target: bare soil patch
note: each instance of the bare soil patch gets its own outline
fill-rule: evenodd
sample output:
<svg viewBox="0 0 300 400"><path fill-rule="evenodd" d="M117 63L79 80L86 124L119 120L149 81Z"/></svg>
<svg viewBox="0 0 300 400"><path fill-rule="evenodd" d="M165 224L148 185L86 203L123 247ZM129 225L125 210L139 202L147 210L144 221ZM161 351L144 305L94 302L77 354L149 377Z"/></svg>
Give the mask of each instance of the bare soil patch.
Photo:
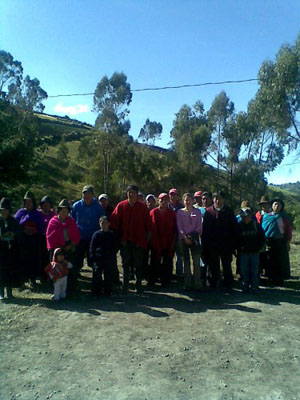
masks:
<svg viewBox="0 0 300 400"><path fill-rule="evenodd" d="M81 292L77 297L58 303L51 301L51 292L14 291L15 298L13 302L0 305L1 330L0 399L51 399L55 400L108 399L160 400L175 399L300 399L300 290L298 255L292 265L293 278L283 287L270 287L263 285L259 295L245 295L240 292L238 280L231 295L221 290L217 292L182 292L178 283L174 282L168 290L162 291L159 286L153 291L146 291L144 297L139 297L132 291L129 296L109 299L95 299L89 293L91 274L88 268L84 269L81 281ZM299 247L293 244L293 252L299 254Z"/></svg>

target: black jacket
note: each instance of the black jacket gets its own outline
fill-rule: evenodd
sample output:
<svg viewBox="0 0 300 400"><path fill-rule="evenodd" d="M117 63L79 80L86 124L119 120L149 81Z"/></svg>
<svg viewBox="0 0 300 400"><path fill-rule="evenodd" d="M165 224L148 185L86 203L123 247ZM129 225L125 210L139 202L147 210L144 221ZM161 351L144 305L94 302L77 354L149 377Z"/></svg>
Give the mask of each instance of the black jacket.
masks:
<svg viewBox="0 0 300 400"><path fill-rule="evenodd" d="M232 209L228 206L224 206L221 210L217 211L212 205L211 207L207 208L203 220L202 243L204 251L216 251L219 253L229 252L233 253L237 246L237 223L236 218Z"/></svg>

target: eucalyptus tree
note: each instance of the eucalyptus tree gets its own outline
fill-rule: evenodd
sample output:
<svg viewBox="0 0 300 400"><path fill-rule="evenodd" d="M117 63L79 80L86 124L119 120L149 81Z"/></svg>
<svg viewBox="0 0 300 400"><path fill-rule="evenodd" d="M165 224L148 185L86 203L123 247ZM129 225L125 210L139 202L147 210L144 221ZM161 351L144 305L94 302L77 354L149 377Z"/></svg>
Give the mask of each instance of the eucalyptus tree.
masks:
<svg viewBox="0 0 300 400"><path fill-rule="evenodd" d="M267 60L263 62L258 74L259 83L260 87L254 100L258 107L262 107L261 114L261 120L264 126L287 138L290 149L294 149L299 146L300 140L300 134L298 117L300 109L300 33L293 45L287 44L283 45L279 50L274 61Z"/></svg>
<svg viewBox="0 0 300 400"><path fill-rule="evenodd" d="M40 82L37 78L31 79L29 75L23 78L23 68L21 62L14 59L12 55L6 51L0 50L0 99L9 101L12 104L25 110L43 112L45 107L42 102L48 97L46 91L40 87Z"/></svg>
<svg viewBox="0 0 300 400"><path fill-rule="evenodd" d="M94 102L93 110L99 113L95 123L95 127L103 130L106 132L115 133L121 136L128 133L130 128L130 123L128 119L126 119L129 113L128 105L130 105L132 98L132 94L129 83L127 81L127 76L122 72L120 73L116 72L109 78L105 75L97 85L94 94L93 102Z"/></svg>
<svg viewBox="0 0 300 400"><path fill-rule="evenodd" d="M217 159L216 157L218 176L220 176L220 167L222 162L225 158L224 146L225 134L226 129L228 135L228 127L227 127L229 120L234 117L234 104L228 97L224 91L221 91L215 98L208 113L208 119L212 132L211 149L213 153L216 153Z"/></svg>
<svg viewBox="0 0 300 400"><path fill-rule="evenodd" d="M178 156L178 162L181 168L185 173L188 189L194 183L197 176L201 170L202 163L206 159L208 147L210 143L211 136L207 121L207 117L204 111L204 107L202 101L198 101L191 107L185 104L180 108L179 112L175 114L175 119L173 122L173 127L170 134L173 139L173 148Z"/></svg>
<svg viewBox="0 0 300 400"><path fill-rule="evenodd" d="M152 144L153 145L155 144L155 140L159 139L161 136L162 130L163 128L161 123L154 121L150 121L148 117L143 127L140 131L138 138L141 139L148 144Z"/></svg>

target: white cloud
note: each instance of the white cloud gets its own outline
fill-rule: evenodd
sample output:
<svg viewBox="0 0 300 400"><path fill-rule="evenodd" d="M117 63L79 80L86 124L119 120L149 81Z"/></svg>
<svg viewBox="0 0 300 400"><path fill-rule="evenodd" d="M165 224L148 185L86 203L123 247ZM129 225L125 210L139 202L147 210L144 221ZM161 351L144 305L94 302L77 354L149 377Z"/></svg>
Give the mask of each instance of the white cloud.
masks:
<svg viewBox="0 0 300 400"><path fill-rule="evenodd" d="M79 104L72 106L65 106L61 103L59 103L53 107L54 112L57 113L68 114L72 115L76 115L82 113L88 113L89 111L89 106L86 104Z"/></svg>

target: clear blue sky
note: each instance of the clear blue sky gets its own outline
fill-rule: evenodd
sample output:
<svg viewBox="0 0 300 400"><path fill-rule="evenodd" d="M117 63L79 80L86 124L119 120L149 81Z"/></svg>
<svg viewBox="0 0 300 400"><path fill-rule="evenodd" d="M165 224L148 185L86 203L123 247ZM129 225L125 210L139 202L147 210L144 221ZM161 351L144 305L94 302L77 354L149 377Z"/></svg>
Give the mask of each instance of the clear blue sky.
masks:
<svg viewBox="0 0 300 400"><path fill-rule="evenodd" d="M115 71L123 71L127 76L132 89L255 78L262 62L266 59L273 60L280 46L285 43L293 43L299 31L300 13L300 0L103 0L0 0L0 48L10 52L14 58L22 62L25 74L38 78L49 95L94 92L97 84L105 74L110 77ZM208 111L215 96L223 89L234 103L237 111L246 110L248 102L256 93L257 83L247 83L172 90L157 92L144 92L134 93L130 108L131 134L136 139L147 117L163 124L163 136L158 145L167 146L175 114L183 104L193 105L197 100L201 100ZM97 115L92 112L92 96L47 99L45 112L50 114L65 115L94 124ZM270 175L269 182L280 183L300 180L300 163L292 166L282 166ZM293 156L284 160L282 164L296 162Z"/></svg>

